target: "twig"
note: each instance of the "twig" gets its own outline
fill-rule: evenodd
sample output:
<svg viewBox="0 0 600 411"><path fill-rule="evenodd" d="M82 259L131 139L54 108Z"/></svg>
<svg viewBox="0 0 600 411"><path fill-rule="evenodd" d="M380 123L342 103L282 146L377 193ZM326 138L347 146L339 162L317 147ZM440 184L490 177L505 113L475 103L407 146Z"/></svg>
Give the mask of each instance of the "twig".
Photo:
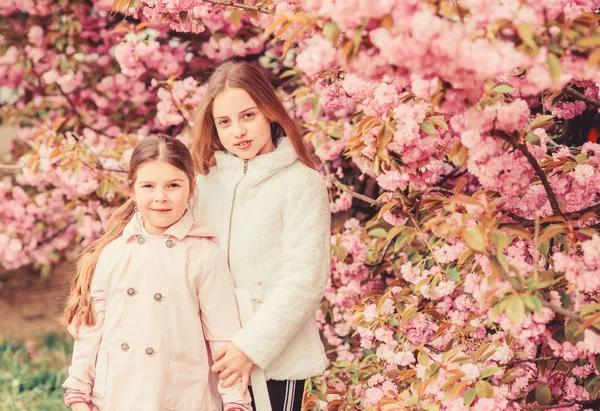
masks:
<svg viewBox="0 0 600 411"><path fill-rule="evenodd" d="M206 3L210 3L219 6L226 6L238 8L245 10L250 10L265 14L269 14L271 11L270 9L263 7L249 5L242 3L235 3L231 1L209 0L202 0Z"/></svg>
<svg viewBox="0 0 600 411"><path fill-rule="evenodd" d="M575 405L581 405L587 407L594 406L600 404L600 398L597 398L593 400L573 400L566 403L562 403L551 405L542 406L542 405L527 407L524 409L533 410L544 410L560 408L566 407L565 408L571 407Z"/></svg>
<svg viewBox="0 0 600 411"><path fill-rule="evenodd" d="M545 190L554 215L563 215L555 195L550 185L548 178L535 158L527 148L526 144L522 143L516 143L512 137L506 132L493 128L492 134L500 137L509 143L515 149L521 152L526 158L539 178Z"/></svg>
<svg viewBox="0 0 600 411"><path fill-rule="evenodd" d="M366 266L371 268L376 267L383 263L383 261L388 250L392 243L395 239L395 237L389 240L385 245L382 250L378 259L378 260L373 263L365 263L365 267Z"/></svg>
<svg viewBox="0 0 600 411"><path fill-rule="evenodd" d="M0 164L0 169L11 170L18 170L23 168L23 166L15 164Z"/></svg>
<svg viewBox="0 0 600 411"><path fill-rule="evenodd" d="M441 187L433 187L428 191L429 193L436 192L437 192L441 194L445 194L450 196L454 196L454 192L451 190Z"/></svg>
<svg viewBox="0 0 600 411"><path fill-rule="evenodd" d="M576 404L575 402L570 402L566 403L551 405L546 405L544 406L542 405L527 407L524 409L531 410L546 410L559 408L566 407L564 408L570 407Z"/></svg>
<svg viewBox="0 0 600 411"><path fill-rule="evenodd" d="M553 211L554 215L563 215L555 195L551 187L548 179L545 173L537 161L531 153L527 148L526 144L520 144L516 146L516 147L527 159L532 167L533 167L541 182L547 194L551 207Z"/></svg>
<svg viewBox="0 0 600 411"><path fill-rule="evenodd" d="M542 300L542 305L545 307L550 309L556 313L568 318L575 320L581 323L585 323L585 318L578 314L574 312L565 309L559 306L557 306L546 301ZM600 336L600 330L593 325L591 325L588 329Z"/></svg>
<svg viewBox="0 0 600 411"><path fill-rule="evenodd" d="M376 200L362 194L354 192L348 187L335 178L336 177L331 176L332 182L340 189L348 193L353 197L368 203L375 206L380 207L385 206L386 202Z"/></svg>
<svg viewBox="0 0 600 411"><path fill-rule="evenodd" d="M565 94L576 99L583 101L596 107L600 107L600 100L590 97L576 90L570 86L566 86L563 91Z"/></svg>
<svg viewBox="0 0 600 411"><path fill-rule="evenodd" d="M583 209L563 214L565 221L577 219L590 212L596 213L600 213L600 203L598 203ZM535 221L524 218L517 215L509 211L508 215L519 222L519 226L530 228L535 226ZM554 219L550 221L542 218L540 221L540 227L545 227L549 225L557 223L558 222ZM501 227L512 226L516 224L511 223L507 223L505 224L501 224Z"/></svg>
<svg viewBox="0 0 600 411"><path fill-rule="evenodd" d="M557 360L561 359L561 357L551 356L544 356L546 357L541 357L530 359L523 359L512 361L510 361L507 365L507 366L511 366L522 363L531 362L535 362L548 360L552 360L556 359Z"/></svg>
<svg viewBox="0 0 600 411"><path fill-rule="evenodd" d="M438 183L439 186L443 186L449 179L462 176L462 175L466 174L466 170L463 170L459 168L454 168L452 171L442 177L442 178Z"/></svg>

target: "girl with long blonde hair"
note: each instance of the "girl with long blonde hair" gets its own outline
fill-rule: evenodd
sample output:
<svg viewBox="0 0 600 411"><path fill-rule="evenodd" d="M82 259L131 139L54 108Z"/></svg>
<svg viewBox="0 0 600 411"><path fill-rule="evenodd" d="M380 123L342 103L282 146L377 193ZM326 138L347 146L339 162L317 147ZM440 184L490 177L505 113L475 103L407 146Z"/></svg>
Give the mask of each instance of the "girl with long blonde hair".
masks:
<svg viewBox="0 0 600 411"><path fill-rule="evenodd" d="M192 130L193 141L192 152L197 171L196 205L195 210L198 219L209 223L216 229L234 279L243 328L235 334L231 341L215 354L213 370L217 372L224 386L230 386L241 379L245 387L251 373L254 404L259 411L300 411L305 379L321 374L326 369L327 361L317 326L315 313L329 278L330 244L330 214L327 190L322 177L315 169L309 152L303 142L301 132L288 114L270 82L258 67L243 61L228 61L217 67L210 79Z"/></svg>

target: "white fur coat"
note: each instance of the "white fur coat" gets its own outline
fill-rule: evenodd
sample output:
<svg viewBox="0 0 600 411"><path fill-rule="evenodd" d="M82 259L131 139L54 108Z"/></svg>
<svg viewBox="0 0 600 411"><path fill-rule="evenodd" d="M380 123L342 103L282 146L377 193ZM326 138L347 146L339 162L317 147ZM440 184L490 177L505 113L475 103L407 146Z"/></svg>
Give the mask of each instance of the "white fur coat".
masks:
<svg viewBox="0 0 600 411"><path fill-rule="evenodd" d="M272 153L258 156L248 161L246 175L243 160L225 152L215 152L216 164L207 176L197 175L196 218L217 231L220 245L229 257L230 266L236 287L248 290L252 297L255 315L233 338L233 343L265 371L268 379L303 379L322 373L326 367L327 361L316 323L315 310L322 296L328 279L330 258L330 214L327 190L321 175L300 162L288 138L282 138L277 147ZM237 188L234 201L234 190L237 183Z"/></svg>

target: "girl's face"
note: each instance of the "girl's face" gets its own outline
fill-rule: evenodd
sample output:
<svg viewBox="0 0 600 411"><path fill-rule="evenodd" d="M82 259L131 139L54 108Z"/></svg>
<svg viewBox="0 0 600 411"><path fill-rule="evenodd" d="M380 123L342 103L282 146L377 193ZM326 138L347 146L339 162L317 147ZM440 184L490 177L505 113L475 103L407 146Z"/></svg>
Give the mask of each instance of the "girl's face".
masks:
<svg viewBox="0 0 600 411"><path fill-rule="evenodd" d="M137 205L139 211L144 219L144 226L148 233L154 235L160 235L181 218L186 211L187 203L191 198L190 183L189 179L183 171L165 161L151 161L140 166L137 170L137 177L133 189L133 198Z"/></svg>
<svg viewBox="0 0 600 411"><path fill-rule="evenodd" d="M226 150L243 159L251 159L258 155L274 151L271 132L270 122L265 116L251 97L246 91L240 88L227 88L214 98L212 113L220 141Z"/></svg>

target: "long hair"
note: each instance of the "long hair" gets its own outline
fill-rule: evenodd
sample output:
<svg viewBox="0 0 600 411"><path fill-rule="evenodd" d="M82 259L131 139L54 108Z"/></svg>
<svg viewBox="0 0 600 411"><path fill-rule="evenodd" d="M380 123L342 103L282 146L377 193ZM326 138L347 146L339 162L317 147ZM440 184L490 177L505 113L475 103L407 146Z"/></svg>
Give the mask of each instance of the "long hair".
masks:
<svg viewBox="0 0 600 411"><path fill-rule="evenodd" d="M201 174L208 174L210 167L215 165L214 152L218 150L225 150L219 139L216 126L212 115L213 103L216 96L227 88L240 88L246 91L268 120L272 122L271 133L274 145L283 136L287 136L295 150L301 162L311 168L315 168L313 160L302 139L301 132L294 121L289 115L277 95L273 86L259 68L245 61L227 61L218 66L207 82L207 88L194 121L192 129L192 154L197 172Z"/></svg>
<svg viewBox="0 0 600 411"><path fill-rule="evenodd" d="M61 321L69 325L76 315L82 324L94 325L95 318L90 291L91 283L100 254L107 245L122 235L124 228L134 215L134 201L130 198L113 213L109 219L104 234L87 246L80 254L76 266L76 272L71 284L70 291ZM172 165L185 173L189 180L191 194L194 189L194 178L195 174L193 161L190 153L186 146L179 140L162 135L148 137L139 142L132 154L128 174L128 183L131 190L136 180L139 167L146 163L153 161L163 161Z"/></svg>

